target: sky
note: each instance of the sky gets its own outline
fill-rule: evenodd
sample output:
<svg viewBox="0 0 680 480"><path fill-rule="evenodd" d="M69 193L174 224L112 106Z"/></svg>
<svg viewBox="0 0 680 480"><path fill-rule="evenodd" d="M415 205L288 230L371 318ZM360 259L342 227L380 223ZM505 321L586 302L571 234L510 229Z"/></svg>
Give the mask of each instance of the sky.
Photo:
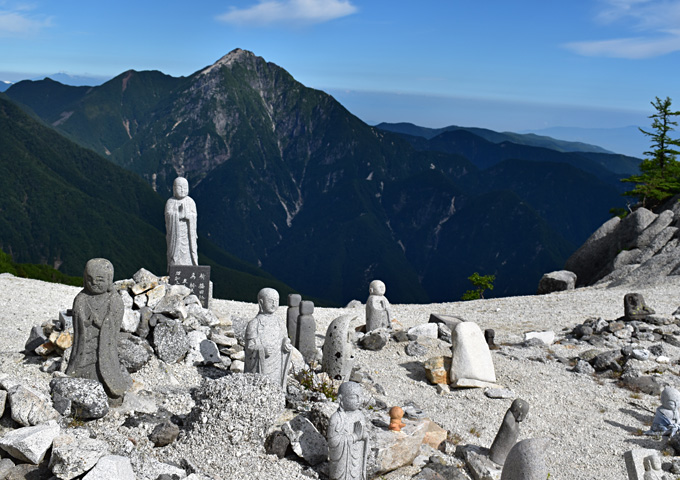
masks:
<svg viewBox="0 0 680 480"><path fill-rule="evenodd" d="M680 99L680 0L486 0L475 2L468 0L206 0L194 2L145 0L106 2L75 0L0 0L0 80L15 81L59 73L108 79L127 70L158 70L174 76L187 76L211 64L235 48L248 50L286 69L302 84L328 92L365 122L409 122L428 127L456 125L515 132L553 127L617 128L632 125L648 126L654 97Z"/></svg>

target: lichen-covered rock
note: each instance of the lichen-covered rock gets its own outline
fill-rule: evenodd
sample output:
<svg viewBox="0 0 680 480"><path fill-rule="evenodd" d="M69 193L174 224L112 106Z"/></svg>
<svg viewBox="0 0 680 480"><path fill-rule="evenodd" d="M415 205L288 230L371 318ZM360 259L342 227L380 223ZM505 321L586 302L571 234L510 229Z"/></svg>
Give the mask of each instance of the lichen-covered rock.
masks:
<svg viewBox="0 0 680 480"><path fill-rule="evenodd" d="M96 380L82 378L60 377L56 377L50 383L53 400L56 408L63 415L71 415L75 418L86 419L92 419L101 418L105 416L109 409L108 398L103 386Z"/></svg>
<svg viewBox="0 0 680 480"><path fill-rule="evenodd" d="M180 321L171 319L167 319L158 323L155 327L153 333L153 343L157 356L163 361L167 363L174 363L183 358L189 347L186 333Z"/></svg>

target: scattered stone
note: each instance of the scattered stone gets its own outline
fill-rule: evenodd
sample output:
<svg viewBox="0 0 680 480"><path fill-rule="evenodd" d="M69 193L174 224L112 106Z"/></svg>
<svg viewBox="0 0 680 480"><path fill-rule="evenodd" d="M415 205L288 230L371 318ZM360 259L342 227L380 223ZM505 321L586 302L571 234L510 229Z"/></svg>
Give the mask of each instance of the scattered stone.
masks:
<svg viewBox="0 0 680 480"><path fill-rule="evenodd" d="M416 341L412 341L407 344L405 350L406 354L410 356L422 356L427 355L428 351L427 347L421 344Z"/></svg>
<svg viewBox="0 0 680 480"><path fill-rule="evenodd" d="M620 364L618 362L622 357L620 350L612 350L602 353L598 354L591 362L594 369L599 372L604 371L610 369L614 371L622 371Z"/></svg>
<svg viewBox="0 0 680 480"><path fill-rule="evenodd" d="M506 399L515 398L516 394L512 390L505 388L486 388L484 391L485 396L489 398L496 399Z"/></svg>
<svg viewBox="0 0 680 480"><path fill-rule="evenodd" d="M126 368L128 372L133 373L141 369L151 358L153 354L153 350L149 344L145 339L138 336L123 332L120 335L118 341L118 356L121 365Z"/></svg>
<svg viewBox="0 0 680 480"><path fill-rule="evenodd" d="M490 352L479 326L473 322L460 322L452 333L452 361L449 373L449 383L456 387L481 387L490 386L496 382L495 372Z"/></svg>
<svg viewBox="0 0 680 480"><path fill-rule="evenodd" d="M548 476L548 470L546 465L544 456L549 442L549 438L533 438L519 441L510 451L506 459L500 480L545 480Z"/></svg>
<svg viewBox="0 0 680 480"><path fill-rule="evenodd" d="M577 278L576 274L567 270L562 270L560 271L556 271L544 274L540 280L538 285L537 292L538 295L561 291L574 290Z"/></svg>
<svg viewBox="0 0 680 480"><path fill-rule="evenodd" d="M155 447L161 447L166 446L174 442L179 435L180 431L178 426L170 421L165 421L165 422L158 424L151 433L148 438L153 443Z"/></svg>
<svg viewBox="0 0 680 480"><path fill-rule="evenodd" d="M25 352L32 352L43 344L47 342L47 337L44 333L42 326L38 325L32 326L32 328L27 341L25 345Z"/></svg>
<svg viewBox="0 0 680 480"><path fill-rule="evenodd" d="M555 333L552 331L547 331L539 332L536 331L532 332L528 332L524 334L524 341L526 342L532 339L536 339L540 340L543 344L548 345L552 345L555 340Z"/></svg>
<svg viewBox="0 0 680 480"><path fill-rule="evenodd" d="M221 357L217 345L212 341L207 339L207 337L202 331L194 330L187 335L187 339L189 348L185 358L185 363L192 365L207 365L221 363Z"/></svg>
<svg viewBox="0 0 680 480"><path fill-rule="evenodd" d="M434 339L438 338L439 334L439 329L437 323L427 323L423 324L417 325L408 330L407 333L409 340L416 341L421 337Z"/></svg>
<svg viewBox="0 0 680 480"><path fill-rule="evenodd" d="M579 359L574 367L572 371L576 373L587 374L587 375L594 374L595 370L591 364L585 360Z"/></svg>
<svg viewBox="0 0 680 480"><path fill-rule="evenodd" d="M103 386L96 380L82 378L58 377L49 382L55 407L62 415L70 415L75 418L84 419L92 419L101 418L105 416L109 409L108 398Z"/></svg>
<svg viewBox="0 0 680 480"><path fill-rule="evenodd" d="M291 443L287 435L281 431L276 430L270 434L265 441L264 445L266 453L276 455L280 459L285 457L286 455L294 453L291 447Z"/></svg>
<svg viewBox="0 0 680 480"><path fill-rule="evenodd" d="M30 388L21 385L17 385L8 389L8 397L12 419L21 425L26 427L40 424L59 418L59 413L52 407L50 399Z"/></svg>
<svg viewBox="0 0 680 480"><path fill-rule="evenodd" d="M167 363L174 363L182 359L186 353L189 347L186 333L180 321L171 319L167 319L158 323L153 330L153 342L154 348L159 359Z"/></svg>
<svg viewBox="0 0 680 480"><path fill-rule="evenodd" d="M135 480L135 475L129 458L117 455L108 455L100 458L95 467L86 474L83 478L83 480L110 480L113 478L117 480Z"/></svg>
<svg viewBox="0 0 680 480"><path fill-rule="evenodd" d="M465 463L471 474L473 479L478 480L499 480L501 476L501 467L489 459L489 449L473 445L459 445L456 449L455 455L465 461Z"/></svg>
<svg viewBox="0 0 680 480"><path fill-rule="evenodd" d="M283 432L288 438L291 446L294 452L308 463L313 466L325 461L328 457L328 444L326 440L308 419L300 415L298 415L290 421L283 424L281 428Z"/></svg>
<svg viewBox="0 0 680 480"><path fill-rule="evenodd" d="M369 331L369 332L360 339L360 344L364 349L373 351L377 351L382 349L387 343L389 339L389 335L386 328L382 328Z"/></svg>
<svg viewBox="0 0 680 480"><path fill-rule="evenodd" d="M55 420L50 420L49 422L34 426L25 427L10 431L0 438L0 447L16 459L20 461L27 462L37 465L42 461L54 438L59 434L60 429Z"/></svg>
<svg viewBox="0 0 680 480"><path fill-rule="evenodd" d="M90 470L94 467L101 457L110 454L108 444L104 441L90 438L86 435L80 435L76 436L69 434L61 434L54 438L52 445L52 450L49 462L49 467L53 474L60 479L69 480L74 478Z"/></svg>

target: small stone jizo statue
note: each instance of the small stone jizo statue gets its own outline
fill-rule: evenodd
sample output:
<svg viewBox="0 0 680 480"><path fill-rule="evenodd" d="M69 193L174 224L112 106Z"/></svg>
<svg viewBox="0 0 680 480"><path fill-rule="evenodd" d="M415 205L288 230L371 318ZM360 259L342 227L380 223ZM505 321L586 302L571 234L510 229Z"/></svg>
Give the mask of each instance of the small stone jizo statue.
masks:
<svg viewBox="0 0 680 480"><path fill-rule="evenodd" d="M259 314L247 324L245 336L245 373L259 373L267 376L283 388L285 388L292 348L283 320L273 316L279 305L279 295L277 291L271 288L263 288L258 294Z"/></svg>
<svg viewBox="0 0 680 480"><path fill-rule="evenodd" d="M339 408L330 418L327 434L327 438L329 449L329 476L331 480L366 480L367 476L366 472L367 458L369 449L368 442L368 432L365 418L360 409L363 402L361 385L354 382L344 382L339 388L338 394Z"/></svg>
<svg viewBox="0 0 680 480"><path fill-rule="evenodd" d="M70 376L97 380L102 384L109 397L116 399L122 397L132 386L132 379L124 368L121 368L118 355L118 339L125 308L121 296L113 287L114 268L110 261L102 258L88 260L84 273L84 289L74 298L73 311L74 341L72 351L66 372Z"/></svg>
<svg viewBox="0 0 680 480"><path fill-rule="evenodd" d="M650 435L659 434L666 436L674 436L680 429L680 413L678 409L680 406L680 391L672 387L666 387L661 394L661 405L657 409L652 424L651 429L645 433Z"/></svg>
<svg viewBox="0 0 680 480"><path fill-rule="evenodd" d="M173 197L167 200L165 208L166 237L167 245L167 261L168 267L176 265L198 265L197 242L197 212L194 200L188 196L189 189L187 179L178 176L173 182Z"/></svg>
<svg viewBox="0 0 680 480"><path fill-rule="evenodd" d="M489 458L494 462L500 465L504 465L507 455L516 443L519 435L519 425L527 416L529 409L529 404L525 401L521 399L515 399L506 413L500 428L490 448Z"/></svg>
<svg viewBox="0 0 680 480"><path fill-rule="evenodd" d="M287 320L287 329L288 335L293 345L296 345L297 341L297 336L296 338L298 327L298 319L301 300L301 295L297 294L289 294L288 297Z"/></svg>
<svg viewBox="0 0 680 480"><path fill-rule="evenodd" d="M661 458L657 455L649 455L643 459L643 465L645 473L644 472L643 480L671 480L671 476L663 473L661 466Z"/></svg>
<svg viewBox="0 0 680 480"><path fill-rule="evenodd" d="M369 296L366 303L366 332L381 328L390 328L391 324L390 311L389 312L390 305L385 295L386 288L384 283L379 280L373 280L369 286Z"/></svg>

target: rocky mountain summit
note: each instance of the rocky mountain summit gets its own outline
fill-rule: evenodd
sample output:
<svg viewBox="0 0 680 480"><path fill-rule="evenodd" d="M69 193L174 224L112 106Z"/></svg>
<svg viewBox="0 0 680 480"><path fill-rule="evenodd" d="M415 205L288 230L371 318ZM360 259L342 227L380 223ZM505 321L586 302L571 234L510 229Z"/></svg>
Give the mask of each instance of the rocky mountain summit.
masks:
<svg viewBox="0 0 680 480"><path fill-rule="evenodd" d="M393 330L380 350L356 348L353 377L366 392L366 415L373 427L371 474L390 480L407 479L472 478L473 452L490 447L513 400L519 397L531 406L528 415L521 423L518 440L548 438L543 454L551 478L577 480L626 478L624 453L641 447L661 454L663 470L677 472L680 467L676 453L661 437L645 436L659 401L658 390L666 385L679 387L680 337L678 319L679 277L669 276L664 281L638 290L654 313L626 320L623 300L628 287L589 287L543 295L427 305L392 304ZM68 348L68 336L59 330L58 312L69 309L79 288L22 279L3 273L0 286L0 396L7 399L0 425L0 472L14 478L53 478L99 478L116 470L119 479L325 478L322 436L330 414L337 409L328 378L306 366L298 355L285 393L262 376L239 373L242 348L238 338L245 322L257 313L256 304L214 299L207 313L185 292L138 278L117 282L128 311L123 336L127 351L120 358L144 360L125 363L135 383L119 405L110 405L106 413L87 418L81 407L66 411L56 399L51 384L59 383L62 351ZM451 329L429 323L431 313L476 323L482 329L494 329L497 348L491 351L498 388L453 388L432 379L427 367L437 358L451 357ZM362 308L315 308L318 347L333 319L349 315L351 331L361 328L365 320ZM380 448L390 448L389 411L393 405L404 408L405 438L412 438L397 455L379 457ZM25 351L32 331L51 325L54 351ZM32 446L12 440L31 429ZM399 465L376 462L378 458L400 460ZM278 308L282 321L286 310Z"/></svg>
<svg viewBox="0 0 680 480"><path fill-rule="evenodd" d="M577 286L601 284L613 287L625 285L633 287L651 284L661 281L668 276L680 275L680 241L678 233L680 226L680 203L678 197L673 197L656 214L645 208L639 208L624 218L614 217L605 223L591 235L588 239L566 262L565 269L574 272L577 276Z"/></svg>

